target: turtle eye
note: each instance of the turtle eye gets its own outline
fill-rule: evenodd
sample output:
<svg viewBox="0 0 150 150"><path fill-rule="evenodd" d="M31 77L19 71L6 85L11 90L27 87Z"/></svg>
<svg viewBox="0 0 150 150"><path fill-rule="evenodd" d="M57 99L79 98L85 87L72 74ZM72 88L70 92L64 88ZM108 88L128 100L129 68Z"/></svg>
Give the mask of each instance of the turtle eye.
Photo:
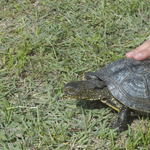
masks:
<svg viewBox="0 0 150 150"><path fill-rule="evenodd" d="M68 95L73 95L75 91L75 89L73 87L69 86L65 88L65 93Z"/></svg>

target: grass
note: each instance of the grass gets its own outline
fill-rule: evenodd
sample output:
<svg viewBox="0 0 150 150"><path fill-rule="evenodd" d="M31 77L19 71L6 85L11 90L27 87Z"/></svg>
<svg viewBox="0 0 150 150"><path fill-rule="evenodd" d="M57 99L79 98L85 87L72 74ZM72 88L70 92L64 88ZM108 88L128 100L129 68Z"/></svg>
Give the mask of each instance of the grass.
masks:
<svg viewBox="0 0 150 150"><path fill-rule="evenodd" d="M42 149L47 150L51 149L62 150L66 149L71 150L83 149L90 150L102 149L127 150L135 149L144 150L150 149L150 123L148 117L132 119L130 128L118 136L114 130L109 129L110 122L114 119L116 112L110 108L105 106L98 102L80 102L70 99L63 94L63 86L70 81L83 79L87 71L93 71L119 58L125 57L125 53L135 48L147 39L150 34L150 19L149 12L150 4L149 0L123 0L116 1L108 0L95 1L89 0L75 0L71 1L67 0L62 1L58 0L51 1L47 0L14 0L1 0L0 3L0 100L0 148L5 150L36 149Z"/></svg>

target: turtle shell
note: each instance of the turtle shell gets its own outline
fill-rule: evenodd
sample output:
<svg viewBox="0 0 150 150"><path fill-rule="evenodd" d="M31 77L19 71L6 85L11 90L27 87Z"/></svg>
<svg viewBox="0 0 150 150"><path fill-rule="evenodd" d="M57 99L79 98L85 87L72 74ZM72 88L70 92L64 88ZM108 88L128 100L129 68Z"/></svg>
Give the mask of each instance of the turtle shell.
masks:
<svg viewBox="0 0 150 150"><path fill-rule="evenodd" d="M99 78L105 81L108 87L108 88L114 97L123 104L132 109L134 109L150 113L150 61L149 59L142 61L137 61L133 59L118 59L95 72L95 75Z"/></svg>

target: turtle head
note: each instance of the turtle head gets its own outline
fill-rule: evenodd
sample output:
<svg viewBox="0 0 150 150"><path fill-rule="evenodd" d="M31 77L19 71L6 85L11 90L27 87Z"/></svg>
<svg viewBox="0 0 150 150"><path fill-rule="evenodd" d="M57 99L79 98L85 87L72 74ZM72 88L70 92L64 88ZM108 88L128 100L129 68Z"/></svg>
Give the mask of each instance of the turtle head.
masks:
<svg viewBox="0 0 150 150"><path fill-rule="evenodd" d="M64 91L67 96L72 96L73 98L75 94L76 95L78 87L79 87L79 83L77 82L71 82L67 83L64 87Z"/></svg>
<svg viewBox="0 0 150 150"><path fill-rule="evenodd" d="M97 89L101 90L105 85L106 84L101 81L91 80L87 80L85 81L75 81L67 83L64 87L64 91L67 96L72 97L78 99L89 99L91 96L92 95L96 94L95 93L95 89Z"/></svg>
<svg viewBox="0 0 150 150"><path fill-rule="evenodd" d="M84 81L75 81L67 83L64 87L64 91L67 96L75 98L79 98L83 95L83 91L87 90L86 89Z"/></svg>

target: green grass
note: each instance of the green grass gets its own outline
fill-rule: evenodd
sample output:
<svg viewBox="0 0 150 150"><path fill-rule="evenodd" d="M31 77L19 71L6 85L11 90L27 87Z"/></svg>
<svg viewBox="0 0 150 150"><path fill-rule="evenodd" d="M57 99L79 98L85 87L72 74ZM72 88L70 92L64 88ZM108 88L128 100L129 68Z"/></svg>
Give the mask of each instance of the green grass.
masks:
<svg viewBox="0 0 150 150"><path fill-rule="evenodd" d="M118 135L115 131L109 129L110 122L115 118L116 112L110 108L105 106L98 102L80 102L70 99L63 94L63 86L70 81L83 79L87 71L93 71L119 58L125 57L125 53L135 48L147 39L150 34L150 16L149 14L150 4L149 0L121 0L117 1L107 0L96 1L90 0L56 0L52 1L46 0L21 0L1 0L0 3L0 119L0 148L5 150L36 149L76 150L79 149L94 150L98 149L133 150L135 149L144 150L150 149L150 123L147 117L136 119L131 118L132 122L128 130Z"/></svg>

